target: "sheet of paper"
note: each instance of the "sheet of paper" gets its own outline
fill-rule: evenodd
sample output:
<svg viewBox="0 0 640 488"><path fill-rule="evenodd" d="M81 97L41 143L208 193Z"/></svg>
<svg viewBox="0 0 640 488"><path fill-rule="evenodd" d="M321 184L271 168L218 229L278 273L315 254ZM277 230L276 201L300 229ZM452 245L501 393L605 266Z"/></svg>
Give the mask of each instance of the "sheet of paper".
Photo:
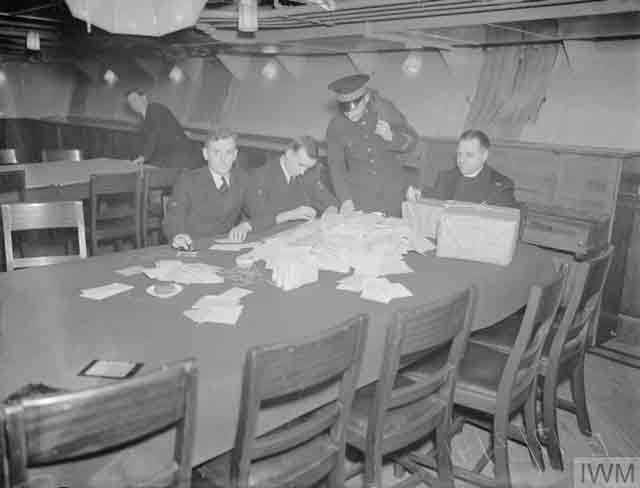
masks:
<svg viewBox="0 0 640 488"><path fill-rule="evenodd" d="M391 283L385 277L372 280L366 280L361 296L363 299L375 301L387 304L393 299L412 296L412 292L403 285L399 283Z"/></svg>
<svg viewBox="0 0 640 488"><path fill-rule="evenodd" d="M243 288L237 287L233 287L218 295L221 297L224 297L228 299L235 300L239 300L244 297L253 293L254 291Z"/></svg>
<svg viewBox="0 0 640 488"><path fill-rule="evenodd" d="M128 361L96 360L90 367L83 371L83 376L98 376L120 378L124 378L130 373L132 369L136 367L138 363Z"/></svg>
<svg viewBox="0 0 640 488"><path fill-rule="evenodd" d="M337 289L341 290L357 292L361 292L364 286L365 281L372 278L364 275L357 274L353 274L338 281Z"/></svg>
<svg viewBox="0 0 640 488"><path fill-rule="evenodd" d="M151 278L163 281L168 281L186 284L215 284L224 282L223 278L216 273L222 268L202 263L184 263L178 260L162 260L156 262L156 268L145 268L144 273Z"/></svg>
<svg viewBox="0 0 640 488"><path fill-rule="evenodd" d="M216 323L230 325L235 325L237 322L242 312L243 306L241 305L230 307L213 307L187 310L183 312L184 315L199 324L208 323Z"/></svg>
<svg viewBox="0 0 640 488"><path fill-rule="evenodd" d="M81 290L81 296L92 299L97 300L101 300L126 291L131 289L134 287L126 284L118 283L110 284L98 287Z"/></svg>
<svg viewBox="0 0 640 488"><path fill-rule="evenodd" d="M205 295L198 299L192 306L192 308L197 309L204 309L218 307L234 307L239 305L238 300L232 298L228 298L221 295Z"/></svg>
<svg viewBox="0 0 640 488"><path fill-rule="evenodd" d="M130 276L137 274L142 273L145 271L145 267L137 265L133 265L135 266L131 266L117 270L115 272L127 277Z"/></svg>
<svg viewBox="0 0 640 488"><path fill-rule="evenodd" d="M209 247L210 250L225 251L234 252L243 250L248 248L253 249L256 244L252 243L241 243L229 242L225 243L223 242L218 241Z"/></svg>

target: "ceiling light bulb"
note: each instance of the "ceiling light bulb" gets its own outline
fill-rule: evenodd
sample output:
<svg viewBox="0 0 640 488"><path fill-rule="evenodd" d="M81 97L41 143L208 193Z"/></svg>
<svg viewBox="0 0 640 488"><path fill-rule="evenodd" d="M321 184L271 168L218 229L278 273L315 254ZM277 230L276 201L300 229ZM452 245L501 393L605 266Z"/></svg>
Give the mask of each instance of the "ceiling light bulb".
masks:
<svg viewBox="0 0 640 488"><path fill-rule="evenodd" d="M184 74L182 70L179 66L175 65L171 70L169 74L169 78L173 83L177 84L182 82L184 78Z"/></svg>
<svg viewBox="0 0 640 488"><path fill-rule="evenodd" d="M403 71L408 75L412 76L416 76L421 70L422 66L422 59L419 53L411 52L407 57L403 63L402 66Z"/></svg>
<svg viewBox="0 0 640 488"><path fill-rule="evenodd" d="M270 61L266 63L262 70L262 73L264 77L270 80L272 80L276 78L278 74L278 65L274 60L270 60Z"/></svg>
<svg viewBox="0 0 640 488"><path fill-rule="evenodd" d="M118 80L118 76L110 69L109 69L105 72L104 76L104 80L110 85L111 85L115 84Z"/></svg>

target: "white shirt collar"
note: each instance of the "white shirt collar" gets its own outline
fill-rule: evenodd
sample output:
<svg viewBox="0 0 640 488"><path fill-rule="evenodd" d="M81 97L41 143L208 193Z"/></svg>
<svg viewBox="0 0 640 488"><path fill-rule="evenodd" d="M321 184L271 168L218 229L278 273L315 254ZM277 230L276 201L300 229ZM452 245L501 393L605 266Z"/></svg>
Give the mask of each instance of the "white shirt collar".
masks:
<svg viewBox="0 0 640 488"><path fill-rule="evenodd" d="M222 184L223 180L226 181L228 188L230 185L230 175L227 175L226 177L216 173L209 168L209 170L212 176L217 189L221 189L220 188Z"/></svg>
<svg viewBox="0 0 640 488"><path fill-rule="evenodd" d="M284 156L281 156L279 162L280 160L280 165L283 171L287 184L289 184L291 179L291 175L288 172L284 163Z"/></svg>

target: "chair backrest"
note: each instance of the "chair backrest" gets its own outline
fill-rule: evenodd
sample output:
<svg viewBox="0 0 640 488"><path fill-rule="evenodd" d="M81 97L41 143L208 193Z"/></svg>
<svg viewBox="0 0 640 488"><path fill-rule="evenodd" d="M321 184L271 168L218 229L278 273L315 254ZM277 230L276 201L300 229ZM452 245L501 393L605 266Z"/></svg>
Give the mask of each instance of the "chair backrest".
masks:
<svg viewBox="0 0 640 488"><path fill-rule="evenodd" d="M13 170L15 171L0 172L0 203L9 203L18 202L24 200L25 184L25 170Z"/></svg>
<svg viewBox="0 0 640 488"><path fill-rule="evenodd" d="M584 261L571 263L573 279L571 294L549 351L549 356L570 355L584 351L587 342L590 326L596 322L603 289L608 273L612 259L614 247L610 246L599 255Z"/></svg>
<svg viewBox="0 0 640 488"><path fill-rule="evenodd" d="M328 432L336 453L332 465L327 467L326 475L336 463L344 463L345 427L357 383L368 323L368 315L358 315L333 328L311 339L294 344L283 344L253 347L246 354L238 427L231 459L232 486L248 486L248 479L252 460L285 452L306 441ZM262 402L267 402L270 409L287 402L300 399L319 388L338 386L337 398L323 409L324 415L308 416L294 426L281 428L271 442L256 438L258 416Z"/></svg>
<svg viewBox="0 0 640 488"><path fill-rule="evenodd" d="M84 159L82 150L75 148L52 148L48 149L42 149L42 162L57 161L81 161Z"/></svg>
<svg viewBox="0 0 640 488"><path fill-rule="evenodd" d="M57 202L23 203L4 204L1 206L2 212L2 220L7 271L11 271L17 268L40 266L65 262L79 259L83 259L87 257L85 230L82 202L78 201L59 201ZM79 253L76 255L31 257L15 258L13 253L12 236L13 231L37 229L53 229L56 228L77 228L78 246Z"/></svg>
<svg viewBox="0 0 640 488"><path fill-rule="evenodd" d="M17 152L15 148L2 148L0 151L0 165L11 164L18 164Z"/></svg>
<svg viewBox="0 0 640 488"><path fill-rule="evenodd" d="M475 309L476 297L476 287L470 288L440 300L396 312L394 321L387 329L385 349L374 401L369 413L367 436L367 442L372 449L382 441L384 421L387 412L395 408L422 401L432 396L440 398L449 414L453 404L453 395L458 367L466 348ZM433 372L429 381L411 382L407 384L397 380L402 368L428 357L431 352L440 352L444 347L448 352L448 361L437 371ZM407 423L405 432L397 432L397 436L403 436L403 443L407 445L429 433L416 428L417 423Z"/></svg>
<svg viewBox="0 0 640 488"><path fill-rule="evenodd" d="M106 232L102 234L98 226L98 222L118 222L117 233L122 236L130 235L134 236L136 247L141 247L141 221L142 191L142 179L139 172L131 172L127 173L90 175L90 231L92 254L97 254L98 240L109 237ZM103 209L101 203L104 197L119 197L117 202L112 202L110 207L108 203Z"/></svg>
<svg viewBox="0 0 640 488"><path fill-rule="evenodd" d="M194 436L197 382L197 370L192 359L164 367L147 374L103 386L67 393L49 395L10 403L2 409L5 425L8 469L9 486L24 486L28 479L28 469L40 465L61 463L69 459L97 454L107 449L127 446L131 443L163 432L170 428L175 428L173 478L170 486L190 487L192 453Z"/></svg>
<svg viewBox="0 0 640 488"><path fill-rule="evenodd" d="M167 198L172 192L173 187L179 176L182 171L182 168L154 168L149 170L145 170L144 177L144 183L142 201L142 233L143 245L147 245L149 231L161 228L161 222L165 215Z"/></svg>
<svg viewBox="0 0 640 488"><path fill-rule="evenodd" d="M497 400L499 406L510 409L515 409L522 405L530 390L537 380L539 359L550 329L556 316L566 282L566 273L559 272L546 281L532 286L519 331L506 363L499 385Z"/></svg>

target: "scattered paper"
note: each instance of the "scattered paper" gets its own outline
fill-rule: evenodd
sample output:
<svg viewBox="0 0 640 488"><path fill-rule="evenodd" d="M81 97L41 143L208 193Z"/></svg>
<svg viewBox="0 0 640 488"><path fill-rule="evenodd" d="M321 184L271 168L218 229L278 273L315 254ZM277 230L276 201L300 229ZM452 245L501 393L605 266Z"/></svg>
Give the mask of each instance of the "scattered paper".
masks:
<svg viewBox="0 0 640 488"><path fill-rule="evenodd" d="M142 273L146 270L143 266L135 265L134 266L130 266L122 269L116 270L115 272L127 277L137 274Z"/></svg>
<svg viewBox="0 0 640 488"><path fill-rule="evenodd" d="M95 300L101 300L134 288L133 286L125 284L119 283L114 283L102 286L93 288L85 289L81 291L81 296Z"/></svg>
<svg viewBox="0 0 640 488"><path fill-rule="evenodd" d="M378 278L370 280L366 280L360 297L367 300L375 301L387 304L393 299L412 296L412 292L403 285L399 283L391 283L385 278Z"/></svg>
<svg viewBox="0 0 640 488"><path fill-rule="evenodd" d="M217 306L206 308L191 309L183 312L183 314L198 324L209 323L217 323L229 325L235 325L242 311L243 307L242 305L238 305L234 306Z"/></svg>
<svg viewBox="0 0 640 488"><path fill-rule="evenodd" d="M228 251L233 252L240 251L248 248L250 249L254 248L256 244L252 243L239 243L231 242L225 243L218 241L209 247L210 250L224 251Z"/></svg>
<svg viewBox="0 0 640 488"><path fill-rule="evenodd" d="M155 268L147 268L143 271L148 277L162 281L168 281L185 284L215 284L224 282L223 278L216 273L222 268L215 266L202 263L184 263L178 260L158 260Z"/></svg>
<svg viewBox="0 0 640 488"><path fill-rule="evenodd" d="M220 323L230 325L235 325L244 307L238 302L253 291L238 287L232 287L221 294L215 295L204 295L193 304L192 309L184 311L184 315L199 324L208 322L213 323Z"/></svg>

